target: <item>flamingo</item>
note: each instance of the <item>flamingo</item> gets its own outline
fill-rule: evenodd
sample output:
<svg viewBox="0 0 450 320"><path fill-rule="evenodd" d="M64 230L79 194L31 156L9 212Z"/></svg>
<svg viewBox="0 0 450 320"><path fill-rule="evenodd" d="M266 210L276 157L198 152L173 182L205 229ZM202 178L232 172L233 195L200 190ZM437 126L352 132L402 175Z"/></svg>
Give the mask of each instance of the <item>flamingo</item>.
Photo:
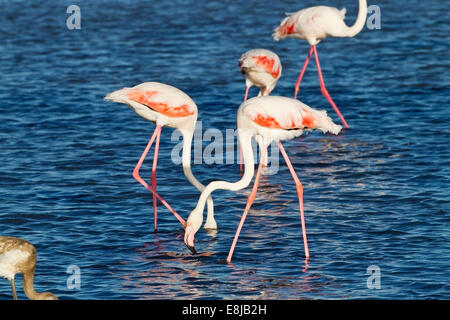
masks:
<svg viewBox="0 0 450 320"><path fill-rule="evenodd" d="M260 88L259 95L267 96L275 87L277 82L281 76L282 67L278 55L271 51L266 49L252 49L242 54L238 62L241 71L245 78L246 86L244 101L247 100L249 90L252 85Z"/></svg>
<svg viewBox="0 0 450 320"><path fill-rule="evenodd" d="M17 296L14 279L17 273L23 273L23 286L25 294L29 299L36 300L59 300L52 292L45 292L39 293L35 291L33 285L37 253L35 247L29 242L23 239L6 236L0 236L0 276L6 278L10 281L14 300L17 300Z"/></svg>
<svg viewBox="0 0 450 320"><path fill-rule="evenodd" d="M274 96L261 96L252 98L242 103L238 110L237 119L238 137L243 150L245 169L244 174L240 180L233 183L222 181L212 181L202 192L196 206L187 219L184 240L185 245L190 249L192 253L196 253L194 246L194 237L203 222L203 212L206 199L215 189L223 189L235 191L245 188L250 184L254 174L254 162L250 138L261 139L265 147L273 141L277 142L283 156L295 183L298 197L305 255L308 260L309 256L303 205L303 186L298 178L281 141L290 139L300 136L306 130L319 129L324 133L329 132L337 135L343 127L336 125L327 115L326 111L319 111L310 107L296 99ZM248 198L246 206L238 227L226 261L231 264L232 255L247 214L256 196L262 165L261 161L257 170L252 191ZM266 152L267 148L262 148L262 153Z"/></svg>
<svg viewBox="0 0 450 320"><path fill-rule="evenodd" d="M249 89L253 86L259 87L260 89L258 96L267 96L275 87L277 82L281 76L282 68L281 62L279 56L275 53L266 49L252 49L242 54L238 62L238 65L245 79L246 87L244 97L244 101L247 101ZM240 173L242 174L243 170L242 159L242 150L240 147ZM264 166L267 166L267 157L265 158L260 158ZM260 151L262 147L261 141L258 140Z"/></svg>
<svg viewBox="0 0 450 320"><path fill-rule="evenodd" d="M316 6L303 9L294 13L289 13L279 26L274 30L273 37L276 41L289 37L302 39L306 39L311 46L308 54L297 80L295 87L294 98L296 98L299 90L299 86L312 54L314 53L321 88L321 92L326 98L336 112L346 129L348 125L343 116L334 102L325 86L317 52L316 46L320 41L328 36L337 37L353 37L361 31L364 26L367 14L367 4L366 0L359 0L359 9L356 21L351 27L347 26L344 21L346 9L339 10L336 8L325 6Z"/></svg>
<svg viewBox="0 0 450 320"><path fill-rule="evenodd" d="M201 192L204 190L204 185L199 182L193 175L190 164L192 142L198 111L196 104L186 93L172 86L166 84L155 82L146 82L130 88L124 88L113 92L106 95L105 100L126 104L143 118L156 124L156 128L138 162L132 173L133 177L153 194L154 230L157 231L157 199L167 207L175 216L184 228L185 226L185 221L156 191L157 183L156 174L160 137L163 125L180 130L183 136L182 164L184 173L188 181ZM144 181L139 174L139 170L155 139L156 139L151 178L151 187ZM208 197L207 201L208 211L208 217L204 227L207 229L217 229L217 225L214 217L214 210L212 198Z"/></svg>

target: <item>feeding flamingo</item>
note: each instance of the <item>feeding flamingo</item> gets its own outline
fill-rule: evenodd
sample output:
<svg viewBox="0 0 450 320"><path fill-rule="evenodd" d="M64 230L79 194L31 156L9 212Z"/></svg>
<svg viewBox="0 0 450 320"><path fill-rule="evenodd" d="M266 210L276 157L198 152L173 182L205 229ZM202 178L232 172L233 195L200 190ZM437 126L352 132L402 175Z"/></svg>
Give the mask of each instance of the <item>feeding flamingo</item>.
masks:
<svg viewBox="0 0 450 320"><path fill-rule="evenodd" d="M247 100L249 90L252 85L260 88L259 95L267 96L275 87L277 82L281 76L282 67L278 55L271 51L266 49L252 49L242 54L238 62L241 71L245 78L246 86L244 101Z"/></svg>
<svg viewBox="0 0 450 320"><path fill-rule="evenodd" d="M288 37L306 39L311 46L296 83L295 88L294 98L296 98L299 90L299 86L311 56L314 53L321 88L321 92L329 102L347 129L349 127L343 116L334 102L325 86L317 52L316 46L320 41L328 36L337 37L353 37L361 31L365 23L367 12L367 4L366 0L359 0L359 9L356 21L351 27L347 26L344 21L346 9L339 10L335 8L326 6L316 6L307 8L288 15L274 31L273 37L276 41Z"/></svg>
<svg viewBox="0 0 450 320"><path fill-rule="evenodd" d="M29 299L36 300L59 300L56 296L50 292L45 292L39 293L34 290L34 284L33 286L37 254L35 247L29 242L23 239L5 236L0 236L0 276L7 278L10 282L14 300L17 300L17 296L14 279L16 274L21 273L23 274L23 286L25 294Z"/></svg>
<svg viewBox="0 0 450 320"><path fill-rule="evenodd" d="M328 117L326 111L319 111L312 108L295 99L275 96L263 96L250 99L242 103L238 110L237 119L238 136L243 152L245 168L244 174L240 180L233 183L222 181L215 181L210 183L201 194L197 205L188 218L186 224L184 241L187 247L195 254L194 237L203 222L203 212L206 200L215 189L223 189L235 191L248 187L254 175L254 162L251 141L252 137L261 139L265 147L273 141L277 142L280 150L295 182L299 203L305 255L307 259L309 255L303 206L303 188L285 151L281 141L290 139L300 136L305 130L318 129L325 133L329 132L337 135L342 127L333 123L330 117ZM261 173L262 163L260 162L257 171L253 188L248 200L226 261L230 263L237 240L247 214L255 198ZM266 152L267 148L262 148L262 153Z"/></svg>
<svg viewBox="0 0 450 320"><path fill-rule="evenodd" d="M247 101L249 89L253 86L259 87L260 89L258 96L267 96L275 87L277 82L281 76L282 68L281 62L277 54L267 49L252 49L242 54L238 62L241 71L245 78L246 86L244 98L244 101ZM242 174L243 170L242 165L242 150L240 147L240 173ZM264 166L267 166L267 156L259 161L262 161ZM263 154L261 150L262 146L260 141L258 141L261 154Z"/></svg>
<svg viewBox="0 0 450 320"><path fill-rule="evenodd" d="M156 191L157 184L156 173L158 155L160 138L162 127L166 126L180 130L183 136L182 164L184 173L188 181L201 192L205 188L193 175L190 164L191 156L191 147L198 111L196 104L186 93L172 86L156 82L146 82L131 88L125 88L113 92L107 95L104 99L128 105L139 115L145 119L153 122L157 125L153 134L133 171L133 177L153 194L154 224L155 232L157 229L157 199L163 203L175 216L185 228L185 221ZM151 187L140 177L139 172L141 166L155 139L156 139L151 178ZM212 198L208 197L207 201L208 211L208 216L205 224L205 228L210 229L216 229L217 225L214 216L214 210Z"/></svg>

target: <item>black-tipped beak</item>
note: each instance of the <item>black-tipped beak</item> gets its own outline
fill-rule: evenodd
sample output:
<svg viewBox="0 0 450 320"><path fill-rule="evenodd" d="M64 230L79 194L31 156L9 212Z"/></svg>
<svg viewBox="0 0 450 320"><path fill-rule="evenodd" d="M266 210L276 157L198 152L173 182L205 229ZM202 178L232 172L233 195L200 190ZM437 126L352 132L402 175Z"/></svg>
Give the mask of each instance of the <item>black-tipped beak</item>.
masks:
<svg viewBox="0 0 450 320"><path fill-rule="evenodd" d="M185 243L186 247L190 250L192 254L196 254L197 253L194 246L191 246Z"/></svg>
<svg viewBox="0 0 450 320"><path fill-rule="evenodd" d="M187 223L186 225L184 241L185 244L192 253L192 254L196 254L196 251L194 247L194 240L195 230L192 224Z"/></svg>

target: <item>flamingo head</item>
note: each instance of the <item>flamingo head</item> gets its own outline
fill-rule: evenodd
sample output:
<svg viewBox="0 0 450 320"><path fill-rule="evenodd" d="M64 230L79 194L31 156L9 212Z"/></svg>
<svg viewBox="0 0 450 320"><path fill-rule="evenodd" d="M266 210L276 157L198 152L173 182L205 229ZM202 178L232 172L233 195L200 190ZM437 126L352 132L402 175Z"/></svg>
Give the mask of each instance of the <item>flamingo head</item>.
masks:
<svg viewBox="0 0 450 320"><path fill-rule="evenodd" d="M53 293L49 292L44 292L40 293L36 293L35 295L31 296L29 296L30 299L35 300L59 300Z"/></svg>
<svg viewBox="0 0 450 320"><path fill-rule="evenodd" d="M196 233L199 229L202 224L203 220L203 213L196 209L194 209L191 213L186 223L185 234L184 239L184 243L193 254L196 254L195 246L194 245L195 235Z"/></svg>

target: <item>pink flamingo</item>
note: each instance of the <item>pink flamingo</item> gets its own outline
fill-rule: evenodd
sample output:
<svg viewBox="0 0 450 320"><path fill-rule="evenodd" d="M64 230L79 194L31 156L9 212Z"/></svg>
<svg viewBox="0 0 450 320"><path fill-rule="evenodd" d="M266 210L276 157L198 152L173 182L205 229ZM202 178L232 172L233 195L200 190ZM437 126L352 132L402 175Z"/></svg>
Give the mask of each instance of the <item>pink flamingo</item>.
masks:
<svg viewBox="0 0 450 320"><path fill-rule="evenodd" d="M278 55L271 51L266 49L252 49L242 54L238 62L241 71L245 78L246 86L244 101L247 100L249 90L252 85L260 88L259 96L264 96L269 95L271 91L275 88L277 82L281 76L282 67Z"/></svg>
<svg viewBox="0 0 450 320"><path fill-rule="evenodd" d="M290 139L300 136L305 130L318 129L325 133L330 132L337 135L342 127L333 123L330 117L328 117L326 111L319 111L312 108L295 99L275 96L263 96L250 99L242 103L238 110L237 119L238 137L243 150L245 169L244 174L240 180L233 183L222 181L215 181L210 183L201 194L197 205L188 218L185 230L184 243L195 254L194 237L203 222L203 212L206 200L215 189L223 189L235 191L248 187L254 175L254 162L251 141L252 137L261 139L265 147L273 141L277 142L280 150L295 182L299 203L305 255L309 259L303 204L303 188L285 151L281 141ZM253 188L248 200L226 261L230 263L237 240L249 210L256 196L262 165L260 161L257 171ZM262 148L262 153L266 152L267 148Z"/></svg>
<svg viewBox="0 0 450 320"><path fill-rule="evenodd" d="M325 86L317 52L316 46L320 41L328 36L337 37L353 37L361 31L365 23L367 12L367 4L366 0L359 0L359 12L355 23L350 27L346 25L344 21L346 9L339 10L335 8L326 6L316 6L307 8L288 15L274 31L273 38L278 41L287 37L306 39L311 46L296 83L295 88L294 98L296 98L299 90L299 86L313 51L314 53L321 88L321 92L329 102L347 129L349 127L343 116L329 94Z"/></svg>
<svg viewBox="0 0 450 320"><path fill-rule="evenodd" d="M112 92L105 97L104 99L128 105L139 115L145 119L153 122L157 125L153 134L133 171L133 177L153 194L154 224L154 230L157 231L157 199L167 207L185 228L185 221L156 191L157 183L156 174L159 146L161 131L163 126L167 126L180 130L183 136L182 164L184 173L188 181L201 192L205 188L193 175L190 164L191 152L191 147L198 111L196 104L189 96L182 91L172 86L156 82L146 82L131 88L125 88ZM140 177L139 172L141 166L156 138L151 178L151 187ZM217 225L214 216L213 200L208 196L208 217L204 228L211 229L216 229Z"/></svg>
<svg viewBox="0 0 450 320"><path fill-rule="evenodd" d="M279 56L275 53L266 49L252 49L242 54L238 62L238 65L245 79L246 85L244 100L247 101L249 89L253 86L259 87L260 89L258 96L267 96L275 87L277 82L281 76L282 68L281 62ZM240 148L239 152L240 160L240 173L242 174L243 170L242 149ZM264 166L267 166L267 157L265 158L260 158ZM262 146L259 140L258 143L261 151Z"/></svg>

